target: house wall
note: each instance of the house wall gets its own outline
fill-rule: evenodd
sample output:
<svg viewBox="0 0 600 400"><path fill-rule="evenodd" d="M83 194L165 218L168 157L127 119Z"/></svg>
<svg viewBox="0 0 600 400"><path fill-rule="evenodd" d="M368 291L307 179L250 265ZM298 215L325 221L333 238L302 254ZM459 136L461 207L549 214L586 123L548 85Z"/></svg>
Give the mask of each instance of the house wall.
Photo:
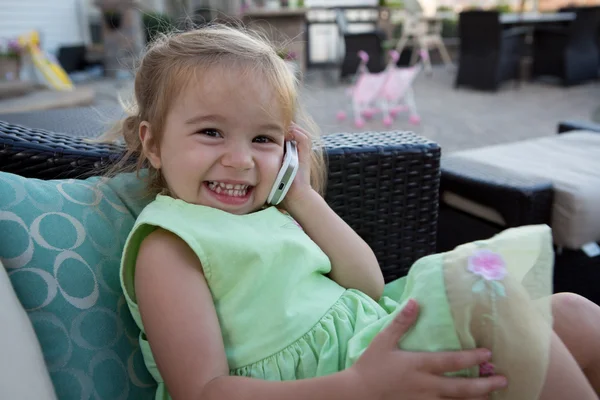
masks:
<svg viewBox="0 0 600 400"><path fill-rule="evenodd" d="M54 54L60 46L86 43L89 38L86 24L82 21L85 5L79 0L0 0L0 38L11 38L35 30L39 32L42 49Z"/></svg>

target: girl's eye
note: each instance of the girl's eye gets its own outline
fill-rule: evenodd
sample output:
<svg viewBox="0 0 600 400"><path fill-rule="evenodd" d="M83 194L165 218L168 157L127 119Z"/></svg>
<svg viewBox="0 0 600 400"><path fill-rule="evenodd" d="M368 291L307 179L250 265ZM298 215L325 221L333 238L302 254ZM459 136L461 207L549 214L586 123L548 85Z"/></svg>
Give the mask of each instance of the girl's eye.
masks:
<svg viewBox="0 0 600 400"><path fill-rule="evenodd" d="M274 141L270 138L266 136L259 136L254 139L254 142L261 143L269 143Z"/></svg>
<svg viewBox="0 0 600 400"><path fill-rule="evenodd" d="M210 128L208 129L204 129L198 132L200 134L202 134L211 137L220 137L221 135L219 131L215 129L210 129Z"/></svg>

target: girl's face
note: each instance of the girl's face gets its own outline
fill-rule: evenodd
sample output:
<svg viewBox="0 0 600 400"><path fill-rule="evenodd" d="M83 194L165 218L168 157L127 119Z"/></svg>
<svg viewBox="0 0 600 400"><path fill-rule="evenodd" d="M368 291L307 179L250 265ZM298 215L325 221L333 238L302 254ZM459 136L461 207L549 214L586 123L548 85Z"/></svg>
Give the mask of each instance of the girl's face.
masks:
<svg viewBox="0 0 600 400"><path fill-rule="evenodd" d="M168 113L164 129L158 143L150 125L144 121L140 127L140 136L149 160L154 167L160 169L172 196L190 203L208 206L236 214L246 214L257 210L264 205L282 163L286 131L282 109L276 100L275 93L260 79L251 80L242 78L239 71L213 68L198 74L199 79L191 79L185 86Z"/></svg>

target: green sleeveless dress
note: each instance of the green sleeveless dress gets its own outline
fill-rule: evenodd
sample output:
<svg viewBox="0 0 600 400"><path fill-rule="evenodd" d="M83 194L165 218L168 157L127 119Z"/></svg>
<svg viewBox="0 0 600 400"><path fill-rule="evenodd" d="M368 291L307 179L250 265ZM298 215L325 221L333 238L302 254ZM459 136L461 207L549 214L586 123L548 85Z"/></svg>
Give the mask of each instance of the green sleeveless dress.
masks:
<svg viewBox="0 0 600 400"><path fill-rule="evenodd" d="M126 243L121 266L121 282L130 311L141 331L139 339L146 366L158 383L156 399L170 398L153 358L136 301L134 286L135 261L142 240L158 227L172 232L186 242L200 259L213 299L223 336L230 374L269 380L295 380L331 374L351 366L360 356L377 333L383 329L411 297L421 305L420 319L400 343L402 349L420 351L440 351L472 348L484 344L494 351L494 365L497 371L519 380L525 372L529 378L523 384L528 396L511 398L531 399L541 387L551 326L549 304L544 298L551 292L551 241L548 227L540 226L510 230L490 240L466 245L452 252L428 256L415 263L407 276L387 284L382 298L377 302L357 290L343 288L325 275L331 270L329 259L288 214L272 206L248 215L237 215L159 195L139 216ZM502 280L502 269L485 257L485 251L500 257L504 265ZM479 368L456 372L465 376L478 376ZM484 260L473 267L473 253ZM515 334L519 334L518 346L513 345ZM516 360L522 367L511 367ZM522 356L525 348L530 356ZM522 318L528 323L517 323Z"/></svg>

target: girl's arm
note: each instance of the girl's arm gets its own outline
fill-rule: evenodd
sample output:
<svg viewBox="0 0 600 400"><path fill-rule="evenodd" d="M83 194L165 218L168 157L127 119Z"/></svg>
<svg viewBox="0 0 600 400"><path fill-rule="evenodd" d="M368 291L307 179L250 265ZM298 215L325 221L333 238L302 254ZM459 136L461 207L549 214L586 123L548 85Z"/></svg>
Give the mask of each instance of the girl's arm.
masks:
<svg viewBox="0 0 600 400"><path fill-rule="evenodd" d="M328 256L332 265L330 277L343 287L357 289L377 300L382 296L384 285L384 279L376 258L372 250L365 241L332 210L323 198L315 191L311 189L295 202L287 203L287 209L311 238Z"/></svg>
<svg viewBox="0 0 600 400"><path fill-rule="evenodd" d="M384 287L384 279L375 255L367 243L334 212L325 201L310 185L311 163L311 141L308 134L301 128L294 124L291 128L290 136L298 144L299 171L284 201L285 207L311 238L328 256L332 265L330 277L343 287L357 289L377 300L381 297Z"/></svg>
<svg viewBox="0 0 600 400"><path fill-rule="evenodd" d="M204 278L199 260L186 243L172 233L159 229L148 236L142 243L136 263L135 280L135 292L146 334L159 371L173 399L262 399L266 400L327 399L359 399L358 394L362 392L349 370L322 378L285 382L269 382L256 379L228 376L229 370L222 339L222 335L210 291Z"/></svg>

